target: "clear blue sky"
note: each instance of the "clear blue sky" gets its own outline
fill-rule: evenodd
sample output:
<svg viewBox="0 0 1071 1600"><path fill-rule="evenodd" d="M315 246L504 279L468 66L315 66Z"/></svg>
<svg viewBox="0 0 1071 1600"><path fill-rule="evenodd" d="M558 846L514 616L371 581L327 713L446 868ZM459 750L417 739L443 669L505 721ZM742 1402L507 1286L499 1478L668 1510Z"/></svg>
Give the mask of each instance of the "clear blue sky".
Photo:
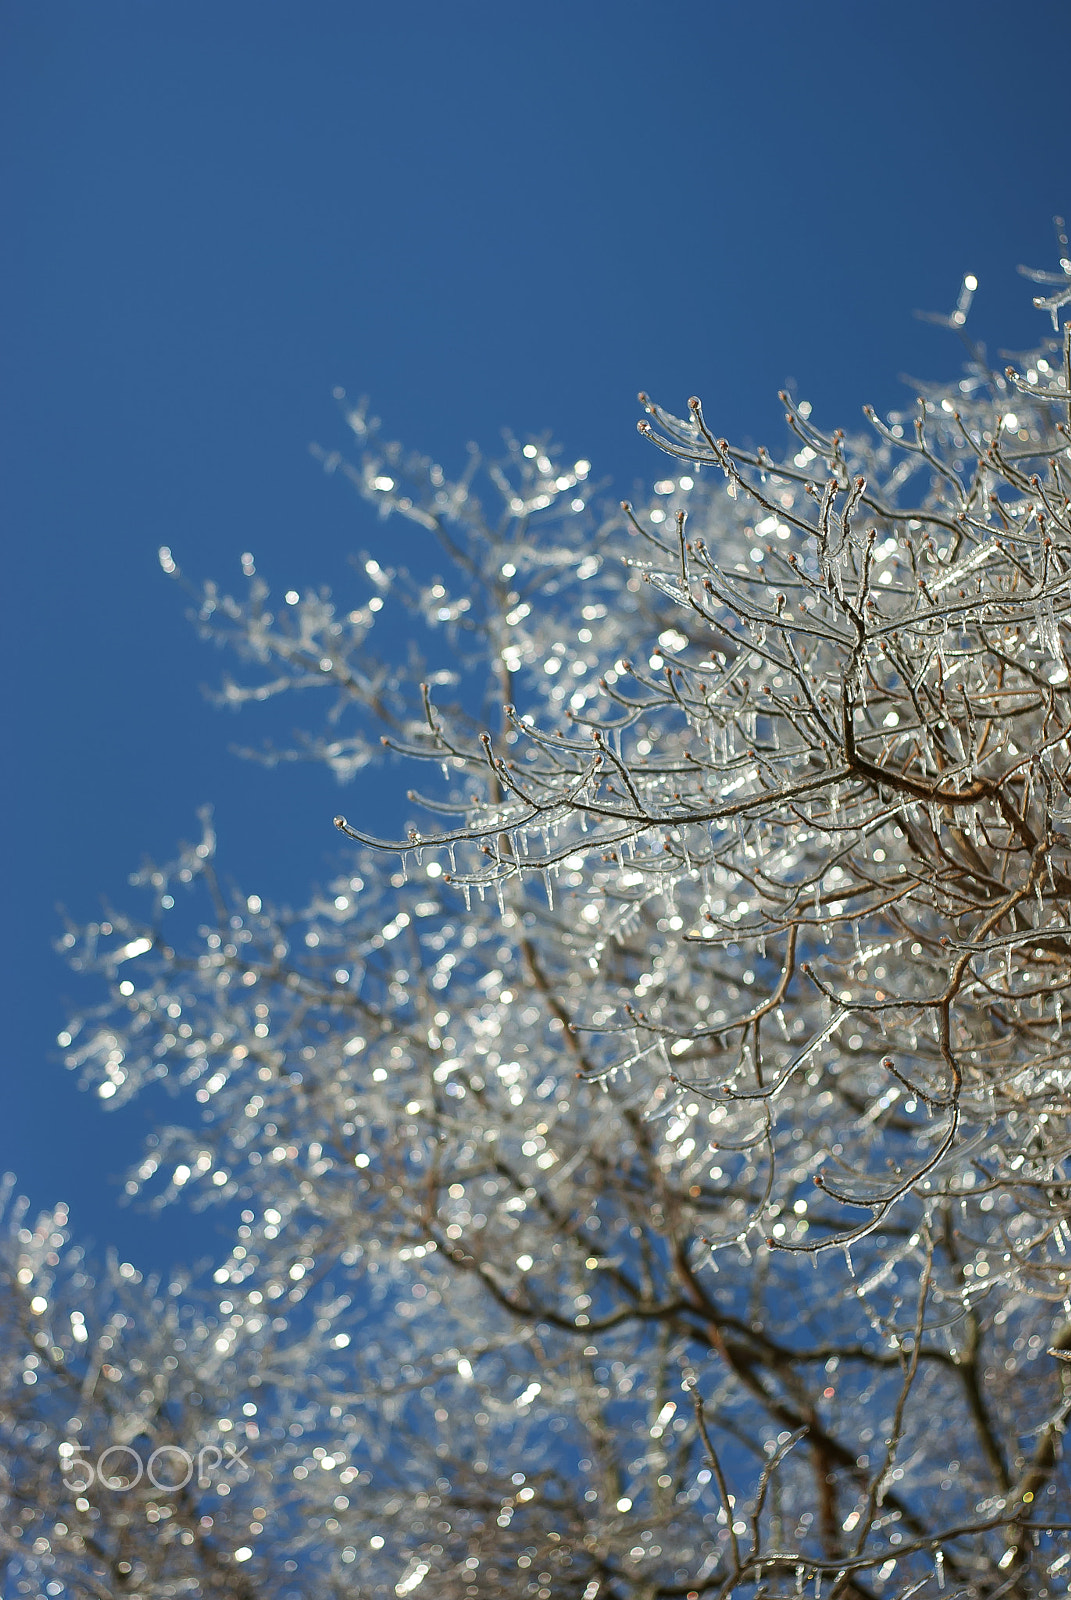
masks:
<svg viewBox="0 0 1071 1600"><path fill-rule="evenodd" d="M127 872L193 832L196 806L214 800L225 861L248 889L295 900L333 858L338 789L315 768L266 773L232 758L229 743L258 732L208 709L199 690L221 667L184 621L180 594L160 576L155 550L167 543L191 575L235 578L243 549L278 586L346 581L345 552L394 536L316 467L308 443L344 444L332 387L370 395L390 434L456 462L467 440L547 426L625 492L660 469L634 431L638 387L676 405L697 391L722 432L777 441L782 423L775 389L794 378L823 420L854 422L861 403L897 404L900 374L947 375L958 359L953 339L911 318L914 308L949 309L964 271L981 278L971 328L997 345L1027 346L1043 329L1016 264L1054 264L1053 212L1071 213L1071 125L1066 114L1071 12L1064 0L900 0L894 5L587 0L375 6L364 1L4 0L0 8L0 125L4 574L4 1079L0 1158L37 1203L67 1199L76 1230L151 1262L195 1249L207 1236L185 1218L155 1225L118 1206L115 1178L133 1156L146 1111L108 1113L61 1068L54 1039L78 985L52 951L60 901L83 920L124 897ZM389 804L369 787L344 799L348 815L383 824Z"/></svg>

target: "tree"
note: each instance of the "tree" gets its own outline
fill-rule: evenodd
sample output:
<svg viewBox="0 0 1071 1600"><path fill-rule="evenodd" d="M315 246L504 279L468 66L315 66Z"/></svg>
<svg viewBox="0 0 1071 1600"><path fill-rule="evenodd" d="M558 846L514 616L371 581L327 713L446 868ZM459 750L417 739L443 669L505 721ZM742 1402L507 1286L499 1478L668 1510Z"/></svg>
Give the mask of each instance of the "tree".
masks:
<svg viewBox="0 0 1071 1600"><path fill-rule="evenodd" d="M61 1036L68 1061L113 1104L162 1078L196 1113L157 1134L130 1181L151 1203L242 1204L235 1245L209 1283L151 1284L120 1263L93 1285L58 1213L30 1228L16 1207L5 1252L5 1548L11 1594L486 1597L1041 1596L1062 1592L1071 1509L1062 1434L1071 1411L1069 1095L1061 1005L1071 980L1071 663L1066 655L1071 523L1071 274L1065 259L1046 299L1056 335L1002 373L972 344L964 376L857 438L819 428L807 404L785 395L788 453L736 448L717 436L694 399L681 419L648 401L642 430L673 462L647 505L598 514L587 462L565 463L547 440L509 442L502 462L472 461L459 479L381 439L363 408L349 413L358 459L327 456L385 516L407 519L440 542L443 575L427 583L368 555L364 602L289 592L277 610L248 556L244 599L207 586L197 599L200 626L246 664L222 697L236 704L314 687L330 690L325 722L281 755L327 761L345 781L387 747L432 765L431 793L409 797L420 822L386 843L339 817L347 851L339 878L296 913L225 886L211 835L140 878L150 909L68 932L70 958L105 981L108 1000ZM217 1452L246 1450L175 1491L128 1478L154 1448ZM377 639L402 614L413 642L404 666Z"/></svg>

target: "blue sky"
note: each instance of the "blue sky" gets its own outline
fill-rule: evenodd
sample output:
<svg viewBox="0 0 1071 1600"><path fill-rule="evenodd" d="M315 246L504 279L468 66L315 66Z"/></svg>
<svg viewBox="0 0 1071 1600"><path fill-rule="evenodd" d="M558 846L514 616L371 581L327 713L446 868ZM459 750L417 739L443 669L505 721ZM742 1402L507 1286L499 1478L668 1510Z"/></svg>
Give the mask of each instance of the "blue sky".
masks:
<svg viewBox="0 0 1071 1600"><path fill-rule="evenodd" d="M1044 330L1016 264L1054 264L1053 212L1071 213L1071 127L1065 114L1071 11L1061 0L923 4L653 3L411 4L5 0L0 9L0 161L4 346L0 425L6 530L4 871L4 1098L0 1158L37 1204L68 1200L76 1230L152 1263L202 1248L207 1232L179 1215L160 1225L118 1205L117 1177L134 1154L151 1107L111 1113L77 1092L54 1044L67 1002L84 996L53 950L61 903L82 920L128 897L126 874L194 832L196 807L213 800L226 863L247 889L294 901L336 858L334 780L311 767L268 772L236 761L229 746L256 732L209 708L200 692L222 665L195 637L155 555L167 543L190 575L235 579L244 549L274 585L347 584L346 552L394 537L314 462L309 443L345 444L333 388L369 394L390 435L457 463L468 440L546 427L624 493L661 470L634 430L638 387L675 406L697 391L720 432L776 442L782 425L775 390L792 379L823 420L853 424L864 401L886 408L904 399L901 374L947 376L959 359L954 339L912 318L914 309L949 309L964 271L980 277L971 330L997 347L1026 347ZM348 815L385 827L394 791L367 780L343 800Z"/></svg>

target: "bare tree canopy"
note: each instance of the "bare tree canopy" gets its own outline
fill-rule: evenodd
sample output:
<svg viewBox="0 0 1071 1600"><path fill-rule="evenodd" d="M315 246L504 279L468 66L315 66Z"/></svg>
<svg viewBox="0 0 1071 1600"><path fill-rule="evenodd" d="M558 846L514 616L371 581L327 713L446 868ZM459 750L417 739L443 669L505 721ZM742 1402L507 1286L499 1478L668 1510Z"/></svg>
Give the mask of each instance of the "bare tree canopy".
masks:
<svg viewBox="0 0 1071 1600"><path fill-rule="evenodd" d="M605 509L588 461L566 462L548 439L509 441L500 461L473 456L460 478L382 438L365 407L347 410L354 455L324 455L392 525L347 596L270 592L247 556L244 592L195 591L198 624L239 663L220 696L231 705L324 689L292 746L260 757L325 761L346 781L389 750L429 764L391 841L341 817L341 876L297 911L227 885L211 833L138 879L145 909L68 931L66 948L108 996L60 1037L69 1064L114 1105L163 1079L186 1109L140 1156L127 1188L149 1202L242 1207L232 1251L204 1281L151 1282L117 1261L91 1278L61 1210L34 1222L13 1202L2 1257L2 1545L7 1595L625 1600L697 1597L1045 1597L1068 1590L1071 1506L1062 1438L1071 1408L1071 1057L1061 1014L1071 983L1071 260L1055 272L1034 274L1054 331L1034 353L997 368L971 343L962 377L854 434L829 430L786 393L787 449L736 448L692 399L679 417L644 397L642 431L667 456L648 503ZM439 542L440 575L412 574L401 564L406 520ZM969 277L948 324L962 331L974 283Z"/></svg>

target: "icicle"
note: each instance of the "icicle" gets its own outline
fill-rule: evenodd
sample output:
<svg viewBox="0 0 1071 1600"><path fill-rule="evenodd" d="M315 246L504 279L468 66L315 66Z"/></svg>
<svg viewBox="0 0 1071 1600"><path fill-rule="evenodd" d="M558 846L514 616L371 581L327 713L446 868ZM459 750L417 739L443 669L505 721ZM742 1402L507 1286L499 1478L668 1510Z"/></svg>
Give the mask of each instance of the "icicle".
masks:
<svg viewBox="0 0 1071 1600"><path fill-rule="evenodd" d="M1047 594L1041 597L1035 609L1035 621L1037 626L1039 643L1054 660L1062 661L1058 626L1055 617L1052 596Z"/></svg>
<svg viewBox="0 0 1071 1600"><path fill-rule="evenodd" d="M850 1247L846 1245L843 1247L846 1266L850 1277L855 1280L856 1276L851 1256Z"/></svg>
<svg viewBox="0 0 1071 1600"><path fill-rule="evenodd" d="M505 905L503 887L503 881L500 877L495 879L495 887L500 917L504 917L505 913Z"/></svg>
<svg viewBox="0 0 1071 1600"><path fill-rule="evenodd" d="M470 885L465 882L462 887L467 912L471 912L471 898Z"/></svg>
<svg viewBox="0 0 1071 1600"><path fill-rule="evenodd" d="M407 852L401 852L400 857L401 876L403 883L408 883L408 867Z"/></svg>
<svg viewBox="0 0 1071 1600"><path fill-rule="evenodd" d="M548 868L543 868L542 874L549 907L553 911L554 905L552 883L550 872Z"/></svg>

